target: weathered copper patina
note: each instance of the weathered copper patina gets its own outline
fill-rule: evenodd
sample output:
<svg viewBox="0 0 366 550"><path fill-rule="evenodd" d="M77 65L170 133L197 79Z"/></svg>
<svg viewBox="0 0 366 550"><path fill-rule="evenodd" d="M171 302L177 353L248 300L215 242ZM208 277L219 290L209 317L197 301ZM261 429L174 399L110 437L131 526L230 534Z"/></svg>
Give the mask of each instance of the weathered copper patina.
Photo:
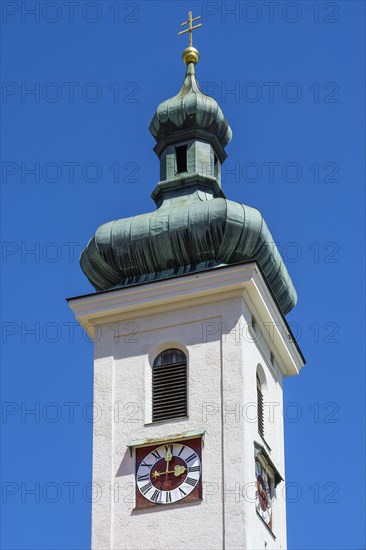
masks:
<svg viewBox="0 0 366 550"><path fill-rule="evenodd" d="M153 212L110 222L99 227L81 255L81 267L93 286L99 291L211 268L215 266L254 260L258 263L283 313L288 313L296 303L296 292L285 265L263 218L258 210L226 199L221 187L221 164L226 158L225 147L232 137L231 129L216 101L201 92L196 80L194 63L188 63L184 83L179 93L159 106L150 124L150 130L157 143L155 150L160 159L162 176L152 195L159 208ZM182 173L177 172L176 147L183 145L187 151L187 170Z"/></svg>

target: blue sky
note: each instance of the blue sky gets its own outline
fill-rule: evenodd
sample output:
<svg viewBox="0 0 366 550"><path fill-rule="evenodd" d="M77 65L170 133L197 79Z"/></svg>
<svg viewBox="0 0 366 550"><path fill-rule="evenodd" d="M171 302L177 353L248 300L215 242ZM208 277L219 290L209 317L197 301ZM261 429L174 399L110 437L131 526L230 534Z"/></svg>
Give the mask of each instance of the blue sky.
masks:
<svg viewBox="0 0 366 550"><path fill-rule="evenodd" d="M202 55L196 72L202 89L217 98L234 132L222 180L228 198L256 207L262 212L284 258L299 294L298 306L287 316L308 362L300 376L285 381L286 475L289 484L288 541L289 549L365 549L364 470L364 278L363 241L365 216L364 199L364 56L365 6L363 2L224 2L81 2L73 7L65 2L2 2L2 6L2 109L3 129L2 168L2 401L2 480L3 486L2 545L3 549L88 549L90 544L91 420L93 349L76 322L64 298L93 291L77 264L80 252L99 224L154 209L150 194L159 178L159 165L147 127L157 105L178 91L185 73L181 55L187 40L176 34L189 9L203 16L204 26L196 32L195 44Z"/></svg>

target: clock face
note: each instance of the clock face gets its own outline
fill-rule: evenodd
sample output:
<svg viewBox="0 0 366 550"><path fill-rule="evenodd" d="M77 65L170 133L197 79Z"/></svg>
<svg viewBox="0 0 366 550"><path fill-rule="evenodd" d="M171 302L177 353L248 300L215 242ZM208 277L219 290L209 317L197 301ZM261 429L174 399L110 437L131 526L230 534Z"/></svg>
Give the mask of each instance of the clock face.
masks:
<svg viewBox="0 0 366 550"><path fill-rule="evenodd" d="M201 480L200 440L164 444L154 447L136 449L141 458L138 464L136 475L136 503L137 507L145 506L171 504L185 499L190 500L200 498Z"/></svg>
<svg viewBox="0 0 366 550"><path fill-rule="evenodd" d="M270 478L260 462L256 459L256 479L257 483L256 492L256 507L257 511L262 518L271 529L272 527L272 520L271 497L271 482Z"/></svg>

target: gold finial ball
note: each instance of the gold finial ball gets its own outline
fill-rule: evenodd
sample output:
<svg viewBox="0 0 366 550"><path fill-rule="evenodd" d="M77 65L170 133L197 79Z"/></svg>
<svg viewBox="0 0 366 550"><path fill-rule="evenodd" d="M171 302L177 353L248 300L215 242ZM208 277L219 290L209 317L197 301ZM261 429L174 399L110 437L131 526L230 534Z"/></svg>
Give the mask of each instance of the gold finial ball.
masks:
<svg viewBox="0 0 366 550"><path fill-rule="evenodd" d="M184 51L182 55L182 57L184 61L187 65L190 63L194 63L194 64L198 63L200 57L199 53L197 49L191 46L192 47L187 47Z"/></svg>

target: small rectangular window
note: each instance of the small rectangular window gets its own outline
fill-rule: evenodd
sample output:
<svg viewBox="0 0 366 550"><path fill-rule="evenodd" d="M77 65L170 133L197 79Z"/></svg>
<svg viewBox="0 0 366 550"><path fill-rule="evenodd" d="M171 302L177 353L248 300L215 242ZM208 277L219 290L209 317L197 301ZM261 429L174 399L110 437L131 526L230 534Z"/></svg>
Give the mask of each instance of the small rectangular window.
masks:
<svg viewBox="0 0 366 550"><path fill-rule="evenodd" d="M218 175L218 160L215 154L214 157L214 175L217 179Z"/></svg>
<svg viewBox="0 0 366 550"><path fill-rule="evenodd" d="M175 148L176 154L176 172L179 173L187 172L187 145L183 145Z"/></svg>

